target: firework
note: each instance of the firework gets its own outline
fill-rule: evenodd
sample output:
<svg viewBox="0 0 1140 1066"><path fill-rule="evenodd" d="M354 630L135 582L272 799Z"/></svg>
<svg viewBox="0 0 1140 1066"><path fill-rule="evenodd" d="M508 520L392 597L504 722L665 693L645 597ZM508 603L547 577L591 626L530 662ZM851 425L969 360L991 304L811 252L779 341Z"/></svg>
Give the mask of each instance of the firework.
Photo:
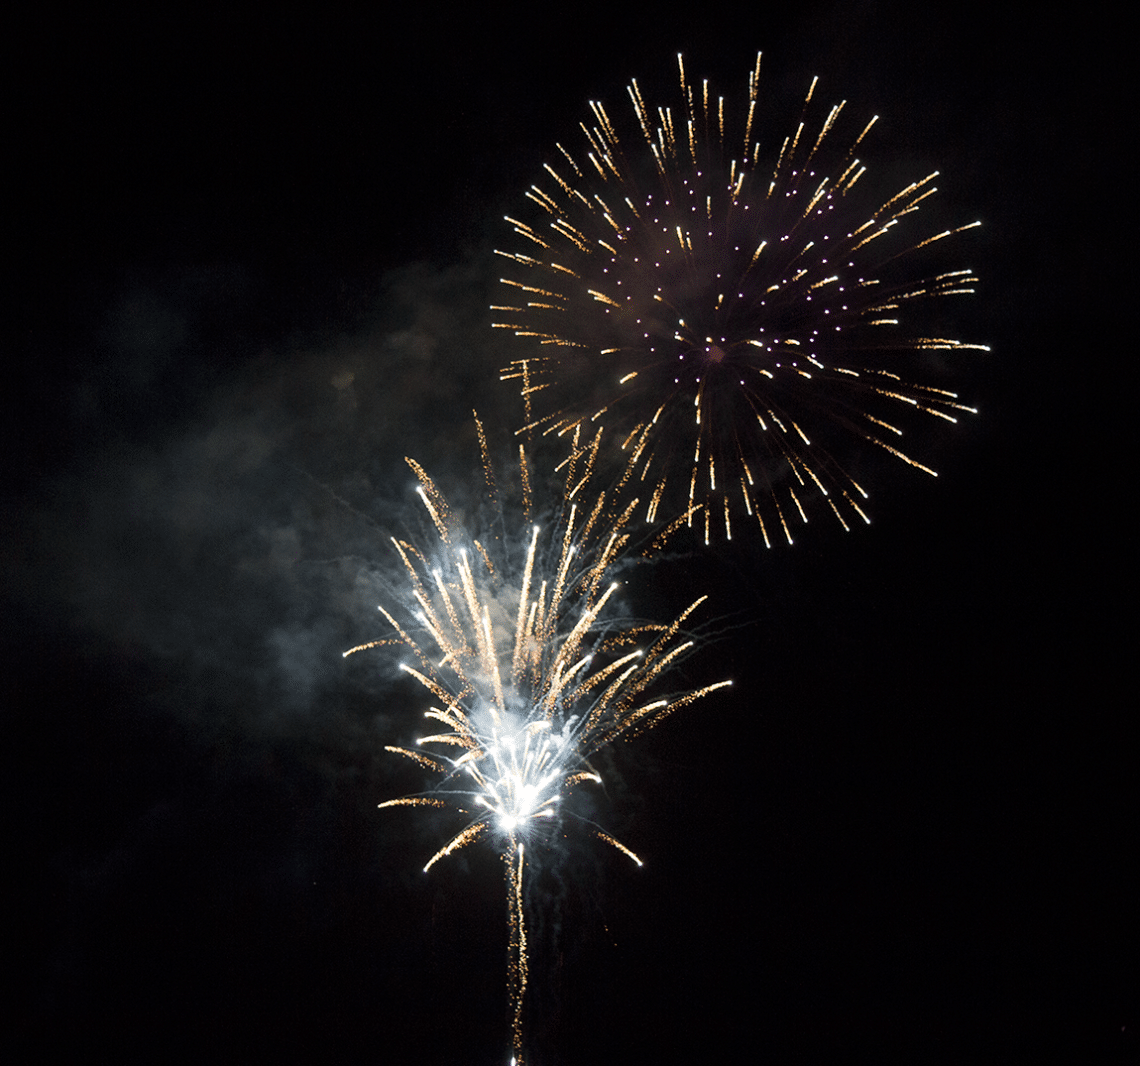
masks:
<svg viewBox="0 0 1140 1066"><path fill-rule="evenodd" d="M405 620L381 606L394 636L351 649L345 656L380 643L395 643L412 658L401 667L438 701L424 713L436 728L418 740L416 750L391 745L386 749L440 775L441 781L430 791L383 802L379 806L445 806L467 817L465 825L427 860L425 871L453 852L477 841L489 841L502 855L506 873L510 943L508 987L515 1058L522 1063L522 1008L529 975L522 885L531 843L550 842L554 824L573 817L562 805L574 787L602 781L589 760L600 748L648 729L670 713L729 682L666 696L656 692L661 677L694 647L681 629L703 596L667 625L612 621L618 558L630 539L626 527L633 505L616 517L607 513L604 494L584 504L599 437L587 448L575 447L565 466L564 505L548 533L532 525L519 559L511 558L503 535L473 540L423 469L409 460L419 480L419 493L439 538L431 550L393 539L404 568L412 604ZM632 851L591 823L579 818L579 823L641 865ZM519 450L526 512L530 497L526 458ZM480 426L488 488L495 490Z"/></svg>
<svg viewBox="0 0 1140 1066"><path fill-rule="evenodd" d="M875 195L857 153L876 119L841 139L843 103L833 107L817 125L809 119L816 83L812 81L797 128L781 143L764 144L758 130L760 56L749 77L746 107L734 124L722 98L688 81L679 55L681 107L649 109L636 82L628 87L638 128L622 134L602 103L592 102L584 149L575 155L558 144L561 157L525 195L546 214L533 223L506 218L525 241L520 250L500 252L511 264L495 323L541 345L503 370L504 379L518 380L526 403L525 432L564 433L582 425L602 425L623 451L616 474L625 491L642 495L648 518L683 516L709 539L715 528L732 537L734 515L754 516L766 543L792 539L792 527L821 506L844 526L867 520L866 491L851 471L865 441L923 472L935 472L903 449L901 420L915 410L951 422L970 409L952 392L913 379L942 353L987 347L905 330L901 320L922 305L971 291L976 279L969 269L925 272L926 248L978 223L913 236L915 211L935 192L936 171L883 199Z"/></svg>

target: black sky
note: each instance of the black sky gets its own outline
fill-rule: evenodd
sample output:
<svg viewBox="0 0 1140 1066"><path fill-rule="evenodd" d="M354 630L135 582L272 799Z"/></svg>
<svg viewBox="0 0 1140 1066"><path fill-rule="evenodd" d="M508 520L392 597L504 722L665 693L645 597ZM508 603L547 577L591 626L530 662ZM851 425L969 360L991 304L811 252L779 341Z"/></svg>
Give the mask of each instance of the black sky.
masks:
<svg viewBox="0 0 1140 1066"><path fill-rule="evenodd" d="M379 634L376 604L391 584L389 538L413 513L408 453L458 495L477 478L471 407L507 439L515 398L496 381L504 340L486 328L503 212L515 209L557 140L572 140L591 97L622 105L627 80L671 87L676 52L733 96L760 48L770 91L795 105L814 73L825 95L880 118L876 157L891 174L941 170L943 209L960 221L984 220L966 255L983 280L960 331L994 349L963 367L962 388L982 413L939 444L938 481L900 476L876 496L871 530L812 529L792 551L745 546L666 561L631 593L645 611L674 609L702 590L731 629L693 663L694 678L733 676L732 696L695 706L615 755L604 820L648 861L642 870L583 842L538 887L532 1026L538 1066L747 1058L768 1063L1134 1062L1137 1050L1134 743L1125 673L1130 582L1114 519L1128 445L1115 418L1123 390L1095 373L1119 359L1107 240L1118 226L1100 176L1116 130L1109 24L1023 21L996 9L880 2L628 13L611 7L328 16L205 12L39 24L19 41L6 147L11 174L3 503L6 786L14 1038L27 1042L20 1060L404 1063L488 1066L506 1061L503 882L497 859L474 851L419 874L446 825L374 805L418 785L381 747L413 736L420 697L394 681L385 656L343 662L339 651Z"/></svg>

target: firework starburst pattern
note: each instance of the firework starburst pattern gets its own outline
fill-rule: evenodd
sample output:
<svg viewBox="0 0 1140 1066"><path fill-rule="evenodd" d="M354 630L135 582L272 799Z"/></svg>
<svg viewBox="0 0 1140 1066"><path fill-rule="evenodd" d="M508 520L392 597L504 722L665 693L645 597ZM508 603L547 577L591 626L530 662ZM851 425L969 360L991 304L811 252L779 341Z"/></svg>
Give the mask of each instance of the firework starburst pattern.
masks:
<svg viewBox="0 0 1140 1066"><path fill-rule="evenodd" d="M402 668L433 701L423 714L431 725L415 743L386 749L435 776L431 788L379 803L381 808L434 807L462 816L456 832L425 859L424 871L476 841L492 846L504 862L509 933L508 1000L514 1066L524 1060L523 1011L529 977L526 869L573 824L641 865L633 850L572 809L574 790L603 783L592 761L599 751L650 728L671 713L730 683L670 691L674 669L696 646L686 627L702 596L671 621L633 621L620 615L620 571L635 552L631 523L647 518L657 547L682 527L695 527L707 545L718 530L731 539L737 515L757 523L764 543L793 542L793 528L818 510L846 527L868 521L861 467L864 454L888 454L933 475L903 439L902 415L919 412L949 423L971 410L953 391L927 381L948 353L987 349L914 326L949 298L973 291L972 270L928 268L931 248L978 223L932 232L915 225L920 208L935 191L935 173L879 196L858 156L876 120L846 130L842 103L818 118L813 80L798 122L785 138L768 143L760 118L759 57L740 114L688 79L679 56L681 106L649 108L636 81L628 87L635 124L628 133L595 101L583 151L567 151L528 192L539 221L509 220L524 246L504 254L510 265L495 323L535 345L500 373L521 386L524 411L520 433L543 448L563 448L552 518L535 523L527 451L519 446L520 494L507 505L493 477L486 434L476 418L492 521L457 515L426 472L410 459L432 533L393 540L402 592L380 609L391 633L344 654L387 644L400 650Z"/></svg>
<svg viewBox="0 0 1140 1066"><path fill-rule="evenodd" d="M627 132L601 102L593 102L581 150L565 149L528 192L534 221L507 216L523 245L501 253L511 264L494 324L540 345L505 368L503 378L518 381L526 403L525 431L564 432L582 424L602 424L622 451L619 480L642 498L648 519L684 517L708 540L717 528L731 539L736 514L758 522L765 543L793 540L793 527L821 508L844 526L868 521L867 492L849 456L871 445L930 475L935 473L903 441L905 419L916 411L950 422L973 410L946 388L918 380L941 353L988 349L981 345L915 331L905 324L944 298L970 293L976 279L971 269L928 269L926 249L980 223L923 232L915 214L935 190L936 172L879 196L859 154L876 118L845 132L843 103L815 119L813 79L797 125L777 139L760 128L760 58L749 75L746 98L738 111L688 79L679 55L681 106L650 108L635 80L628 88L634 119Z"/></svg>
<svg viewBox="0 0 1140 1066"><path fill-rule="evenodd" d="M699 598L668 625L616 620L612 610L619 588L614 572L630 537L625 527L633 505L616 517L607 513L605 493L586 501L595 446L574 451L565 465L565 488L559 515L548 532L531 525L521 560L508 557L509 535L480 541L459 523L430 477L413 461L420 497L435 526L437 542L429 548L402 540L393 540L406 577L411 612L406 620L381 606L395 642L412 660L401 665L436 701L424 714L436 729L418 739L416 749L389 745L387 749L441 776L431 791L382 802L380 807L415 806L447 807L465 816L466 824L428 859L424 871L455 851L479 840L489 841L504 856L510 932L509 993L515 1058L522 1063L522 1012L528 969L523 883L529 844L552 838L544 829L576 817L563 812L563 803L576 786L602 781L589 759L600 749L648 729L671 712L729 684L724 682L673 694L659 692L661 679L695 646L682 627L705 598ZM586 819L576 822L641 865L631 850ZM526 457L521 457L522 482L528 484ZM377 645L382 640L351 649L346 655Z"/></svg>

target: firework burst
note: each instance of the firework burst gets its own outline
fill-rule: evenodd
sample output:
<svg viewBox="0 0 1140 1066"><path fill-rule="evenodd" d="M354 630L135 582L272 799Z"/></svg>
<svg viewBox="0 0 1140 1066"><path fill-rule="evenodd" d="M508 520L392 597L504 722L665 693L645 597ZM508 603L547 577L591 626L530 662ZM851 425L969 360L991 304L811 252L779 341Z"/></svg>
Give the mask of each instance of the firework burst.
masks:
<svg viewBox="0 0 1140 1066"><path fill-rule="evenodd" d="M942 298L971 292L976 279L969 269L925 272L925 248L978 224L910 237L916 211L935 191L935 172L883 199L873 194L857 153L876 119L840 143L842 103L808 130L816 81L812 81L798 126L782 143L764 144L758 132L759 57L749 77L746 109L733 126L722 99L688 81L679 55L681 105L650 111L636 82L628 86L638 130L622 135L602 103L592 101L584 151L574 154L558 144L561 157L525 195L545 213L545 222L507 219L525 242L521 250L498 252L511 263L495 324L541 345L504 369L503 378L519 381L526 404L525 432L561 433L596 422L623 448L618 484L643 498L648 519L684 517L709 539L715 528L732 537L734 515L754 516L766 543L793 539L792 527L821 506L844 526L867 521L866 491L853 475L852 444L868 443L931 475L934 471L904 450L902 420L916 410L949 422L972 410L954 392L913 380L939 353L987 347L903 329L902 316Z"/></svg>
<svg viewBox="0 0 1140 1066"><path fill-rule="evenodd" d="M425 471L409 460L419 480L419 493L439 538L429 550L401 540L392 540L404 568L412 605L405 620L381 606L394 636L351 649L345 655L390 642L411 656L401 667L438 701L424 713L437 729L419 739L416 748L386 747L441 777L430 791L381 803L381 807L412 806L446 807L466 816L466 824L428 859L424 871L458 849L483 839L502 854L506 873L510 935L508 987L515 1058L522 1063L522 1008L529 973L522 889L529 844L552 841L552 826L571 816L562 806L574 787L602 781L589 760L599 749L648 729L670 713L729 683L725 682L673 695L658 694L658 681L694 647L681 628L705 597L696 600L671 623L662 625L616 621L609 618L619 584L613 579L618 559L630 536L625 530L633 504L617 517L607 516L605 494L582 505L599 438L588 449L575 448L566 464L565 505L548 534L532 525L520 560L510 558L502 534L482 540L471 538ZM579 818L577 822L639 864L636 854L591 823ZM529 509L529 481L525 456L520 452L525 511ZM488 485L494 484L480 426Z"/></svg>

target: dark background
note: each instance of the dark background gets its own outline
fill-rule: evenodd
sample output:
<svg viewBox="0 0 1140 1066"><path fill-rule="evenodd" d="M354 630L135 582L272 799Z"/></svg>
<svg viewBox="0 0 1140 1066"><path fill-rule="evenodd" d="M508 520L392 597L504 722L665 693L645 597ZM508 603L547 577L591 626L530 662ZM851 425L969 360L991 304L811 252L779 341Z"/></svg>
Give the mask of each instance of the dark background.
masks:
<svg viewBox="0 0 1140 1066"><path fill-rule="evenodd" d="M676 51L737 101L757 49L765 51L763 86L793 114L813 73L825 97L881 118L870 161L909 180L940 168L939 211L983 223L952 256L981 274L980 294L957 308L963 338L991 343L991 356L963 358L962 391L982 412L943 441L937 482L903 473L875 496L871 530L812 529L795 548L765 552L756 541L668 560L630 585L635 607L661 613L706 590L725 634L691 662L690 682L732 676L736 685L614 753L601 820L647 860L643 870L583 838L534 881L532 1032L535 1064L684 1063L738 1056L769 1063L1135 1062L1138 1018L1133 700L1123 680L1130 585L1120 522L1130 444L1112 241L1125 223L1116 189L1125 96L1113 84L1115 29L1095 4L1064 20L951 4L854 3L625 10L621 6L258 15L201 9L124 19L39 15L37 28L13 37L5 155L10 178L3 443L4 773L11 1027L22 1060L504 1064L506 912L499 860L475 848L419 873L448 826L418 812L374 810L377 802L420 785L381 745L410 741L421 702L381 651L344 662L339 651L382 633L375 607L393 582L388 540L413 510L407 453L458 495L478 479L470 408L504 441L517 416L514 396L495 379L508 347L486 327L497 268L489 253L557 139L573 143L590 97L623 109L627 79L672 89Z"/></svg>

